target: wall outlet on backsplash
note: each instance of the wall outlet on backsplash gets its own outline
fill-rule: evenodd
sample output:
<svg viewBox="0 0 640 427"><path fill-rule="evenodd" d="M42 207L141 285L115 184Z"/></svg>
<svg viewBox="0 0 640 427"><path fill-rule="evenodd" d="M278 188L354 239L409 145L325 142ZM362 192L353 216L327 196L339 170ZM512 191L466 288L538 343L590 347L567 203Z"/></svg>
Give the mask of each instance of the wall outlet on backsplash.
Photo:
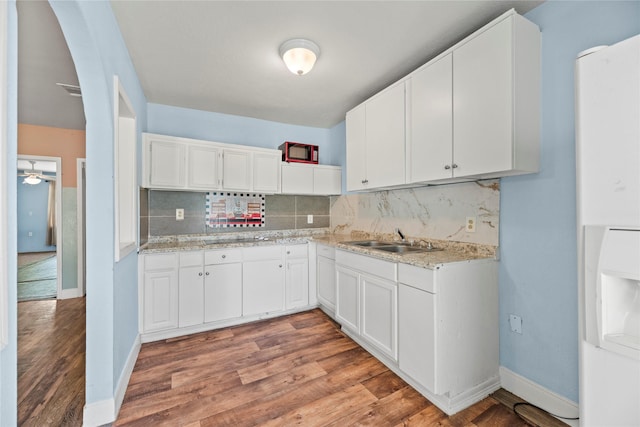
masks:
<svg viewBox="0 0 640 427"><path fill-rule="evenodd" d="M466 220L466 225L465 227L467 232L471 233L475 233L476 229L476 217L467 217Z"/></svg>
<svg viewBox="0 0 640 427"><path fill-rule="evenodd" d="M313 224L313 215L309 214L308 216L307 214L307 224Z"/></svg>
<svg viewBox="0 0 640 427"><path fill-rule="evenodd" d="M181 221L184 220L184 209L180 208L176 209L176 219L177 221Z"/></svg>

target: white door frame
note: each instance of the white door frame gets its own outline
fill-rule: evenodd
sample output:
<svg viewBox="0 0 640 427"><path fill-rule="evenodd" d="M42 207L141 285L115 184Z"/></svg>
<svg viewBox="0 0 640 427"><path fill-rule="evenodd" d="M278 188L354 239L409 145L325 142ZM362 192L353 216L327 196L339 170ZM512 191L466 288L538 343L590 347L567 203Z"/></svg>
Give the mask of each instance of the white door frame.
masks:
<svg viewBox="0 0 640 427"><path fill-rule="evenodd" d="M86 182L86 174L83 180L83 170L86 171L86 158L77 158L76 164L77 168L77 253L78 257L77 262L78 266L77 271L77 279L78 297L82 297L86 294L85 271L84 267L86 256L85 240L83 231L85 218L84 216L83 207L85 202L84 197L84 193Z"/></svg>
<svg viewBox="0 0 640 427"><path fill-rule="evenodd" d="M62 238L63 234L62 225L62 184L61 157L57 157L17 154L17 160L47 161L56 163L56 191L55 195L56 199L55 207L56 223L56 253L57 275L57 290L56 294L58 299L62 299L62 281L63 277L62 272L62 257L63 243Z"/></svg>

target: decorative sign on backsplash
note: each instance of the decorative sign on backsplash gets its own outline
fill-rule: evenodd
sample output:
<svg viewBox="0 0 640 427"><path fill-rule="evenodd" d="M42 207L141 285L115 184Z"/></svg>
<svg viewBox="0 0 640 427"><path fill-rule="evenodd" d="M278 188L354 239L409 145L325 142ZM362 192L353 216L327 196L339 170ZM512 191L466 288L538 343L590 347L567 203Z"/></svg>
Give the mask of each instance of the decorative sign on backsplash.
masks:
<svg viewBox="0 0 640 427"><path fill-rule="evenodd" d="M264 195L256 194L235 193L221 192L208 192L206 198L206 223L208 227L215 228L250 227L264 227L265 200Z"/></svg>

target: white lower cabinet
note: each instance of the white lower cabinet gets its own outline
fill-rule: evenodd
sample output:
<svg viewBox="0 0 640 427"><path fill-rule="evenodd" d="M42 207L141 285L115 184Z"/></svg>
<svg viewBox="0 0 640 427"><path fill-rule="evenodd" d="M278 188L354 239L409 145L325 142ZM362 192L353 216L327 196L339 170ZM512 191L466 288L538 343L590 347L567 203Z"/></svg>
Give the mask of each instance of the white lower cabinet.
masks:
<svg viewBox="0 0 640 427"><path fill-rule="evenodd" d="M202 301L204 292L204 274L203 255L202 251L196 251L194 252L185 252L179 254L180 265L179 270L179 292L178 299L179 303L178 318L178 326L183 327L192 326L204 323L204 306Z"/></svg>
<svg viewBox="0 0 640 427"><path fill-rule="evenodd" d="M499 327L498 309L497 261L491 260L442 264L434 270L399 263L398 279L400 283L399 302L399 368L417 382L419 386L436 395L446 395L450 406L455 409L455 396L475 388L498 386L499 351L498 342ZM447 409L447 413L456 412Z"/></svg>
<svg viewBox="0 0 640 427"><path fill-rule="evenodd" d="M374 276L362 275L360 279L361 285L362 318L361 331L361 335L367 340L372 343L387 356L393 360L397 360L397 332L398 328L397 311L397 299L398 285L394 282Z"/></svg>
<svg viewBox="0 0 640 427"><path fill-rule="evenodd" d="M309 265L307 243L300 245L294 245L286 246L285 251L285 294L286 298L285 309L291 309L309 305Z"/></svg>
<svg viewBox="0 0 640 427"><path fill-rule="evenodd" d="M360 295L359 276L358 272L340 265L336 265L336 319L344 328L348 328L355 333L360 334L360 315L359 311L360 303L359 304Z"/></svg>
<svg viewBox="0 0 640 427"><path fill-rule="evenodd" d="M145 331L155 331L169 329L178 327L178 267L177 254L172 253L168 254L154 254L146 255L142 264L144 272L143 277L142 320L141 328Z"/></svg>
<svg viewBox="0 0 640 427"><path fill-rule="evenodd" d="M335 255L335 249L330 246L317 244L317 295L319 304L329 310L330 312L335 313L336 301L336 278Z"/></svg>
<svg viewBox="0 0 640 427"><path fill-rule="evenodd" d="M338 250L336 254L336 319L345 328L372 346L378 351L393 361L397 361L397 333L398 329L397 312L397 264L349 252Z"/></svg>
<svg viewBox="0 0 640 427"><path fill-rule="evenodd" d="M285 307L285 279L281 246L268 246L247 248L243 250L243 316L282 311Z"/></svg>
<svg viewBox="0 0 640 427"><path fill-rule="evenodd" d="M241 249L231 249L225 250L205 251L204 307L204 322L212 322L238 318L242 316L242 254Z"/></svg>

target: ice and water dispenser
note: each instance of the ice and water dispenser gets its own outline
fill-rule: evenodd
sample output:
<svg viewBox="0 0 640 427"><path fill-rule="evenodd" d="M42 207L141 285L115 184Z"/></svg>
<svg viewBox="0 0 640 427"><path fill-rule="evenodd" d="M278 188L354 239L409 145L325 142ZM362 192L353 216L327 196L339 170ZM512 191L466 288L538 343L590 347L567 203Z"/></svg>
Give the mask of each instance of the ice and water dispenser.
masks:
<svg viewBox="0 0 640 427"><path fill-rule="evenodd" d="M586 340L597 347L640 360L640 228L630 227L586 226L584 238L585 248L584 268L585 290L585 324Z"/></svg>

